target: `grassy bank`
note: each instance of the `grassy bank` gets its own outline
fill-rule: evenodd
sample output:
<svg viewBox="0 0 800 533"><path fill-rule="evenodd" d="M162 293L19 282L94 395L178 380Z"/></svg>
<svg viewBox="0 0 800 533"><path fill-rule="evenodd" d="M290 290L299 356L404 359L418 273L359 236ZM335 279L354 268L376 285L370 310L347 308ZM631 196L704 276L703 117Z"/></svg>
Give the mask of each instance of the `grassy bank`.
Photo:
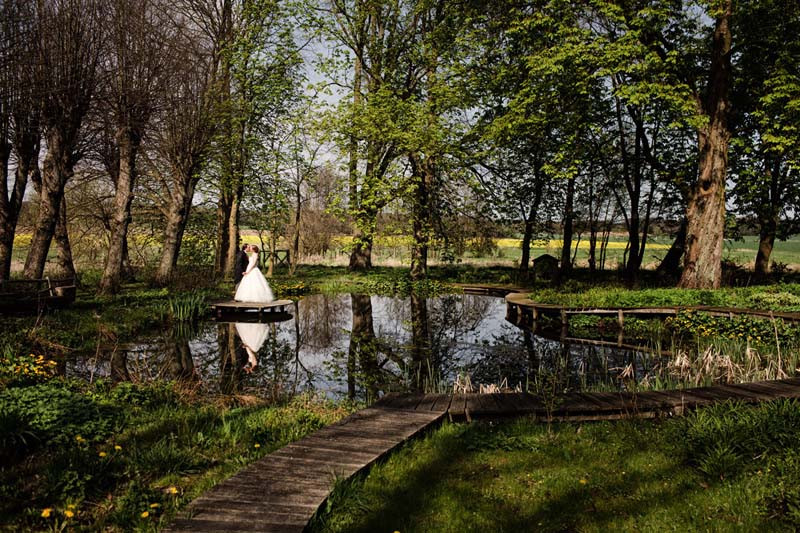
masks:
<svg viewBox="0 0 800 533"><path fill-rule="evenodd" d="M579 307L646 307L703 306L736 307L761 310L788 311L800 311L800 283L791 283L742 287L727 287L715 290L684 289L674 288L643 288L633 290L617 284L598 285L593 283L568 282L559 287L541 287L531 292L530 297L537 302Z"/></svg>
<svg viewBox="0 0 800 533"><path fill-rule="evenodd" d="M796 482L800 472L800 402L781 401L756 406L729 404L707 409L680 419L556 425L551 429L526 419L499 424L447 424L426 438L410 444L361 479L339 485L328 508L317 517L314 532L400 531L407 533L422 531L784 531L800 526L800 494Z"/></svg>
<svg viewBox="0 0 800 533"><path fill-rule="evenodd" d="M148 385L93 383L48 378L48 361L40 359L31 363L40 370L18 371L10 382L6 376L5 388L0 391L0 522L10 530L58 530L79 528L108 531L155 530L165 525L178 509L218 482L250 462L346 415L353 408L302 396L276 405L253 405L253 398L199 399L172 382Z"/></svg>

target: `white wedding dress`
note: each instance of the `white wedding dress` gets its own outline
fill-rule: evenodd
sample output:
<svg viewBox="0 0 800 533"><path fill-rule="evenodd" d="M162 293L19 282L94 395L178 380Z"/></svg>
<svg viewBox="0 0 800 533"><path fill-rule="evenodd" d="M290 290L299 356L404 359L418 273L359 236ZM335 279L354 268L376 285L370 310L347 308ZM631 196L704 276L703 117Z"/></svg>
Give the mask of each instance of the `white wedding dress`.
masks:
<svg viewBox="0 0 800 533"><path fill-rule="evenodd" d="M243 302L264 303L272 302L274 298L272 290L260 270L256 265L258 260L258 253L250 254L248 265L242 280L239 285L234 296L234 300Z"/></svg>
<svg viewBox="0 0 800 533"><path fill-rule="evenodd" d="M251 370L257 366L257 354L268 337L268 329L269 325L265 323L235 323L235 328L248 355L248 363Z"/></svg>

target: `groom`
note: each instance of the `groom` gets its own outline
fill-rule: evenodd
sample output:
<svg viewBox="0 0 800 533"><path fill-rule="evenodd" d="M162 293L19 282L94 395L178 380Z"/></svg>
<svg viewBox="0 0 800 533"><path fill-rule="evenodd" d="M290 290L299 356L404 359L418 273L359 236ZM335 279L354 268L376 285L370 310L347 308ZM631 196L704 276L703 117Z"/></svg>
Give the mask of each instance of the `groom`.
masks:
<svg viewBox="0 0 800 533"><path fill-rule="evenodd" d="M234 264L234 273L235 289L237 288L243 277L244 271L249 259L246 252L249 252L250 244L244 244L239 251L236 256Z"/></svg>

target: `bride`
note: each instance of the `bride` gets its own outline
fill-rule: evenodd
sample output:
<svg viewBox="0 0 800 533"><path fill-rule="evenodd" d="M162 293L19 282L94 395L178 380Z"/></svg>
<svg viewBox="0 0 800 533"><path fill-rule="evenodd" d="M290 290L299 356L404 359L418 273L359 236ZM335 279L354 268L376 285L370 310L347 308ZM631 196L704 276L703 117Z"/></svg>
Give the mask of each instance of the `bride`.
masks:
<svg viewBox="0 0 800 533"><path fill-rule="evenodd" d="M252 245L247 248L250 253L249 257L249 261L242 280L239 285L235 293L234 300L243 302L266 303L273 301L274 297L272 290L257 265L259 254L259 249L257 245Z"/></svg>

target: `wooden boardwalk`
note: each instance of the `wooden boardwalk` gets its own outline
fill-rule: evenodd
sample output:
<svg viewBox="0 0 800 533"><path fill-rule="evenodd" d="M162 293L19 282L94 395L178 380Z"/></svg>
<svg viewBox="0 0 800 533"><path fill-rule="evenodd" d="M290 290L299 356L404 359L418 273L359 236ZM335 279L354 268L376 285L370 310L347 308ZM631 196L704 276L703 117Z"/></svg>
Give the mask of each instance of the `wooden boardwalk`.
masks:
<svg viewBox="0 0 800 533"><path fill-rule="evenodd" d="M445 410L410 411L381 407L372 407L358 412L333 425L326 427L251 464L232 477L222 482L190 504L188 516L175 521L167 530L177 532L302 532L311 517L328 496L336 479L346 479L374 462L405 441L445 417Z"/></svg>
<svg viewBox="0 0 800 533"><path fill-rule="evenodd" d="M781 319L788 322L800 322L800 313L771 311L737 308L706 306L685 306L641 307L632 308L620 307L572 307L553 304L543 304L530 299L525 292L511 292L505 296L507 307L507 320L519 324L532 323L537 321L540 316L553 316L560 317L562 323L567 323L570 315L590 315L615 317L622 328L625 316L633 316L643 318L660 318L676 315L680 312L691 311L703 312L713 316L732 318L740 315L751 316L766 319Z"/></svg>
<svg viewBox="0 0 800 533"><path fill-rule="evenodd" d="M756 402L784 398L800 398L800 377L787 379L662 391L568 393L546 399L527 393L398 395L389 395L378 402L377 406L420 412L438 412L444 408L449 417L456 420L470 420L483 417L534 416L541 421L579 421L608 420L632 417L650 417L679 415L689 410L728 400L748 402Z"/></svg>
<svg viewBox="0 0 800 533"><path fill-rule="evenodd" d="M345 479L367 467L407 440L442 420L445 416L459 420L527 415L542 421L583 421L680 415L688 410L728 400L756 402L782 398L800 398L800 377L733 385L719 385L670 391L575 393L560 395L547 400L525 393L469 394L389 394L375 404L256 461L191 503L185 516L172 523L168 532L301 532L332 489L336 479Z"/></svg>

